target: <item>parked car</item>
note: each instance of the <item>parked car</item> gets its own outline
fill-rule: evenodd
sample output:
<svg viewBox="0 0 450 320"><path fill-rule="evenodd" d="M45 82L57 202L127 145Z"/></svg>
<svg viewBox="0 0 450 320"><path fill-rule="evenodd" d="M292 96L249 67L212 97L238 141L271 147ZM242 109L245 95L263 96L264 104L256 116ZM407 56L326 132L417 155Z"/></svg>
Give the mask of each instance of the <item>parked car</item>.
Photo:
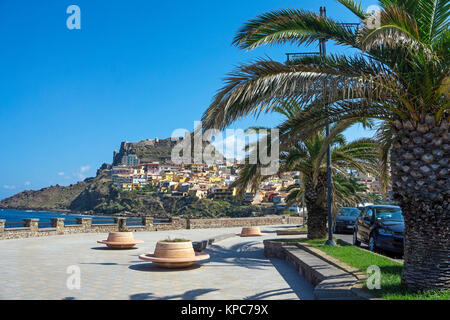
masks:
<svg viewBox="0 0 450 320"><path fill-rule="evenodd" d="M333 232L336 233L345 232L352 233L354 228L355 222L357 218L360 214L361 212L359 209L351 207L342 207L338 210L333 227Z"/></svg>
<svg viewBox="0 0 450 320"><path fill-rule="evenodd" d="M404 247L404 219L402 213L401 208L397 206L375 205L369 205L371 206L366 206L356 220L353 236L353 244L358 246L362 243L368 244L369 250L374 251L381 249L397 253L403 253Z"/></svg>
<svg viewBox="0 0 450 320"><path fill-rule="evenodd" d="M290 211L292 211L298 214L302 213L305 209L306 211L306 208L302 208L297 205L292 205L294 206L291 206L287 209Z"/></svg>

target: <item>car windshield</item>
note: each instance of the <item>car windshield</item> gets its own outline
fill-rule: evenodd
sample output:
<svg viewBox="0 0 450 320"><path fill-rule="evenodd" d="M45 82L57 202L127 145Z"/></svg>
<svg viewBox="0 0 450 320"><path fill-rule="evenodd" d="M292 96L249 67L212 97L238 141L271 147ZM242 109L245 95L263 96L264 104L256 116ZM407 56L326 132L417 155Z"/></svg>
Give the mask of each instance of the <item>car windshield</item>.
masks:
<svg viewBox="0 0 450 320"><path fill-rule="evenodd" d="M375 216L377 220L387 220L404 221L404 220L401 209L399 208L376 208L375 211Z"/></svg>
<svg viewBox="0 0 450 320"><path fill-rule="evenodd" d="M341 216L359 216L360 212L358 209L354 208L340 208L338 212L338 215Z"/></svg>

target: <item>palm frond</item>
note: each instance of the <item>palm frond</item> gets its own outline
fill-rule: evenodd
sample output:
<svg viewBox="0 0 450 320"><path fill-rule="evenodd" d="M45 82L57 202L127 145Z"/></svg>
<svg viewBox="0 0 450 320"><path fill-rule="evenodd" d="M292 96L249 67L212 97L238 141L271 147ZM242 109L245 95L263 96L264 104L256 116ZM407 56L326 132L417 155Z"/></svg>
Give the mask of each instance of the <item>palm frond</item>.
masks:
<svg viewBox="0 0 450 320"><path fill-rule="evenodd" d="M287 65L271 60L260 60L254 63L241 66L226 78L226 84L216 95L212 103L203 115L202 119L204 128L224 128L237 119L252 114L256 116L263 112L269 112L291 99L301 99L306 104L314 98L327 99L327 103L347 99L354 99L362 96L368 99L386 99L386 95L391 94L385 91L388 89L397 94L401 90L392 90L392 78L386 77L383 66L375 61L371 62L363 58L350 58L342 56L331 56L329 57L306 57L291 65Z"/></svg>
<svg viewBox="0 0 450 320"><path fill-rule="evenodd" d="M356 47L356 36L355 31L350 28L343 26L332 20L321 17L315 13L301 10L291 9L282 9L263 14L258 17L247 22L238 32L232 43L242 49L250 50L263 45L291 43L299 45L304 44L308 45L317 40L324 39L332 39L340 44Z"/></svg>
<svg viewBox="0 0 450 320"><path fill-rule="evenodd" d="M367 12L362 8L361 3L356 1L350 0L336 0L340 3L346 7L358 17L358 18L362 19L366 19L367 17Z"/></svg>
<svg viewBox="0 0 450 320"><path fill-rule="evenodd" d="M418 11L417 9L418 17L417 19L420 26L419 30L421 34L421 38L423 42L433 45L436 45L443 36L445 32L449 30L450 2L447 0L423 0L418 2Z"/></svg>

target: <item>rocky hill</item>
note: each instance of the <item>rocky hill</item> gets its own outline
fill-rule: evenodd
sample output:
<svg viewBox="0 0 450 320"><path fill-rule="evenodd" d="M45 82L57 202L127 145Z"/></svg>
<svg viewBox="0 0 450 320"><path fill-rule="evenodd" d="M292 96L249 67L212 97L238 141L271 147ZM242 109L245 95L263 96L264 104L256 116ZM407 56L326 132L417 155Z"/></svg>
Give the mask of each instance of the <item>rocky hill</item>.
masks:
<svg viewBox="0 0 450 320"><path fill-rule="evenodd" d="M141 162L157 162L166 163L170 162L172 149L178 143L178 139L173 142L171 138L161 139L149 139L136 142L122 142L120 147L119 152L114 152L113 159L113 165L118 165L122 162L122 157L126 155L135 154L139 158ZM191 135L191 143L192 157L193 155L194 148L193 139L193 135ZM209 141L203 141L203 149L211 145ZM224 158L212 145L212 148L222 160ZM180 141L184 139L181 137Z"/></svg>
<svg viewBox="0 0 450 320"><path fill-rule="evenodd" d="M103 164L98 170L96 176L69 186L52 186L35 191L31 190L24 191L1 201L0 208L32 210L63 211L101 215L122 214L160 216L179 215L197 217L249 216L256 213L261 213L261 209L254 206L246 206L222 201L202 200L195 198L174 196L157 193L152 190L127 191L116 188L111 182L110 173L113 165ZM167 162L171 156L171 152L177 141L173 141L169 138L160 140L146 140L134 143L123 142L119 152L114 153L114 165L121 162L122 156L130 154L136 154L142 162L153 161ZM211 144L203 142L203 148Z"/></svg>
<svg viewBox="0 0 450 320"><path fill-rule="evenodd" d="M224 201L215 201L207 199L200 200L196 198L167 195L144 190L140 191L126 191L116 188L108 178L111 166L104 164L97 172L97 176L69 186L53 186L35 191L25 191L0 202L0 208L32 210L62 211L100 215L110 215L155 216L159 217L166 216L214 217L244 217L262 213L260 208L255 206L235 204Z"/></svg>
<svg viewBox="0 0 450 320"><path fill-rule="evenodd" d="M73 185L67 186L60 186L58 185L52 186L38 190L27 190L5 199L0 202L0 208L18 209L27 210L35 210L66 211L70 211L69 207L73 200L79 196L89 183L84 181Z"/></svg>
<svg viewBox="0 0 450 320"><path fill-rule="evenodd" d="M105 164L97 172L97 176L94 178L88 178L83 181L67 186L63 186L57 185L44 188L37 190L27 190L5 199L0 202L0 208L32 210L68 211L71 211L72 203L87 189L96 185L103 185L107 179L107 175L109 174L109 166Z"/></svg>

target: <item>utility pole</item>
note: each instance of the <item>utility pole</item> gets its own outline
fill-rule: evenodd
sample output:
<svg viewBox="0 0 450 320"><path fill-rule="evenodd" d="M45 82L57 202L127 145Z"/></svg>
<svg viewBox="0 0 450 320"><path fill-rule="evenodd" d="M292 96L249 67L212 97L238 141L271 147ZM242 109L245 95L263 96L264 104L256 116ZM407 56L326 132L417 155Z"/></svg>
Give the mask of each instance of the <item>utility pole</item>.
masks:
<svg viewBox="0 0 450 320"><path fill-rule="evenodd" d="M332 196L332 181L331 158L331 149L329 144L327 150L327 182L328 196L327 200L328 218L328 239L325 244L326 245L335 246L336 244L333 239L333 231L332 224L333 226L332 205L333 201ZM321 39L319 44L321 56L326 56L326 39ZM320 7L320 15L322 18L326 18L326 7ZM330 127L329 122L327 119L326 130L326 137L328 137L330 133ZM326 91L326 84L324 79L323 91ZM328 106L329 105L325 104L325 112L328 113Z"/></svg>
<svg viewBox="0 0 450 320"><path fill-rule="evenodd" d="M325 244L333 246L336 245L333 239L332 224L333 226L332 205L333 201L332 194L332 181L331 158L331 150L329 145L327 151L327 190L328 198L327 196L328 218L328 238ZM287 53L287 63L289 63L291 59L306 55L317 55L326 56L326 41L324 38L319 41L319 52ZM359 23L339 23L339 25L348 28L354 28L359 26ZM326 7L320 7L320 15L322 18L326 18ZM327 120L326 129L326 137L328 137L330 133L330 128L329 123ZM324 107L324 111L327 112L329 107L325 103ZM324 79L323 90L326 90L326 84Z"/></svg>

